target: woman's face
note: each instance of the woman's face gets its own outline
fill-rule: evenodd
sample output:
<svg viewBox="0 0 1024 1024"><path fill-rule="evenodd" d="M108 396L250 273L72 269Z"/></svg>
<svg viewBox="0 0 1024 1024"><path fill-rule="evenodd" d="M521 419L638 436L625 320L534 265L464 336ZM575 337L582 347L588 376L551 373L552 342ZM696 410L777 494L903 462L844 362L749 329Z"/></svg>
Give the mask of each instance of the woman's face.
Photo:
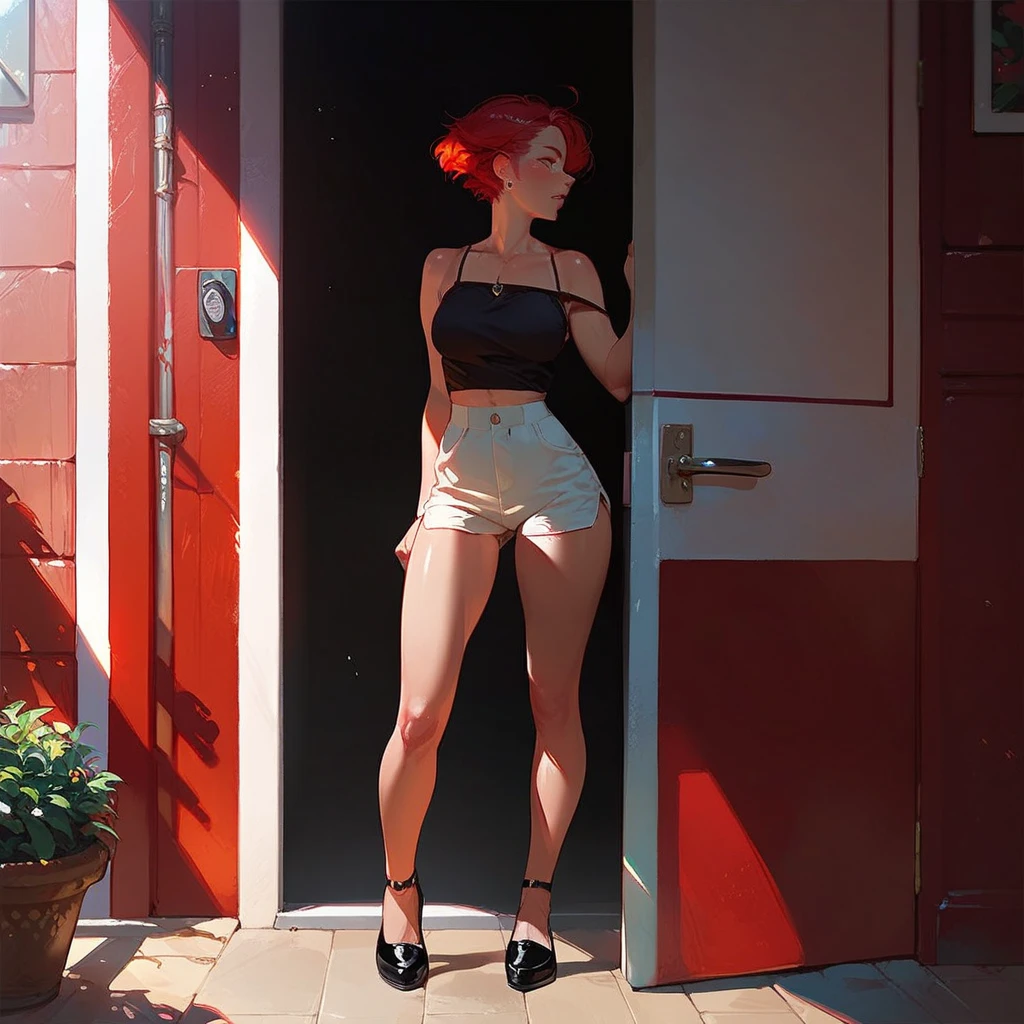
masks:
<svg viewBox="0 0 1024 1024"><path fill-rule="evenodd" d="M564 170L566 143L562 131L554 126L548 126L534 137L527 152L518 159L518 172L513 164L509 166L508 173L513 183L513 188L505 193L507 197L518 204L533 217L554 221L575 179Z"/></svg>

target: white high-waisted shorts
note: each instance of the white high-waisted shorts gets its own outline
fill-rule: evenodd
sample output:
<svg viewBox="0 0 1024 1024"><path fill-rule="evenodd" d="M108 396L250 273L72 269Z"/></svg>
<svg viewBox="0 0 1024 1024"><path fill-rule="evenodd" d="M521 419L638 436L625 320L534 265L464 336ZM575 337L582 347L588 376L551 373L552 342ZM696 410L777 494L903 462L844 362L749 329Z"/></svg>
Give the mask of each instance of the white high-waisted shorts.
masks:
<svg viewBox="0 0 1024 1024"><path fill-rule="evenodd" d="M608 496L585 454L542 400L519 405L500 407L470 407L452 403L451 419L443 434L434 466L435 479L424 507L424 529L449 528L471 533L495 535L503 545L519 529L526 537L558 534L592 526L597 519L600 500L610 507Z"/></svg>

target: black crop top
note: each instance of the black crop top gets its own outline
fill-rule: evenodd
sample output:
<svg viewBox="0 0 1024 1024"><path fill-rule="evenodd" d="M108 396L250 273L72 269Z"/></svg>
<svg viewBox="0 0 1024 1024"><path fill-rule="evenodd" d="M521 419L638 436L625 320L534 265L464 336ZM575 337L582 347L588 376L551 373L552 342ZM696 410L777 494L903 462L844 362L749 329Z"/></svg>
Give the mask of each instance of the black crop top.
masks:
<svg viewBox="0 0 1024 1024"><path fill-rule="evenodd" d="M597 304L561 290L553 252L551 258L555 289L549 289L517 284L462 280L461 274L471 247L467 247L460 262L456 281L443 295L431 323L431 339L441 358L447 390L492 389L547 392L552 382L554 361L568 337L569 322L561 297L584 303L604 312Z"/></svg>

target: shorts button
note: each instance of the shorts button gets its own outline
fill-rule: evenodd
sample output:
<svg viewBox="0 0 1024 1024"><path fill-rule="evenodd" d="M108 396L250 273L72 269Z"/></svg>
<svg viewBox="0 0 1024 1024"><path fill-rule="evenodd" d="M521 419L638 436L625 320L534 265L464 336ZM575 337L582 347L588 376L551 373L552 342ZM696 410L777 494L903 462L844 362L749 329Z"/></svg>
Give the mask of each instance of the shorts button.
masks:
<svg viewBox="0 0 1024 1024"><path fill-rule="evenodd" d="M499 414L493 413L490 418L491 423L495 425L499 424L501 421Z"/></svg>

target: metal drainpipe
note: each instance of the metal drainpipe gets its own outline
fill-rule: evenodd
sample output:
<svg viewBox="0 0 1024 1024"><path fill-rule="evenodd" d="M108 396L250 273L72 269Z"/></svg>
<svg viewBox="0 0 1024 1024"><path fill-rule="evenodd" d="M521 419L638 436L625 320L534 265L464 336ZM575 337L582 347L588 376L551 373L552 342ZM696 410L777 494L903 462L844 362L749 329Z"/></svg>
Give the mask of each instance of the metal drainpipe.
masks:
<svg viewBox="0 0 1024 1024"><path fill-rule="evenodd" d="M156 497L155 606L155 707L154 738L158 762L172 760L173 748L172 708L173 686L167 686L173 678L174 631L173 626L173 551L172 488L175 448L185 439L186 429L174 414L173 337L173 159L174 152L171 78L173 46L173 0L151 0L151 16L154 138L153 157L155 212L155 305L156 417L149 420L149 434L155 438ZM172 823L171 795L157 767L157 811L169 827Z"/></svg>

